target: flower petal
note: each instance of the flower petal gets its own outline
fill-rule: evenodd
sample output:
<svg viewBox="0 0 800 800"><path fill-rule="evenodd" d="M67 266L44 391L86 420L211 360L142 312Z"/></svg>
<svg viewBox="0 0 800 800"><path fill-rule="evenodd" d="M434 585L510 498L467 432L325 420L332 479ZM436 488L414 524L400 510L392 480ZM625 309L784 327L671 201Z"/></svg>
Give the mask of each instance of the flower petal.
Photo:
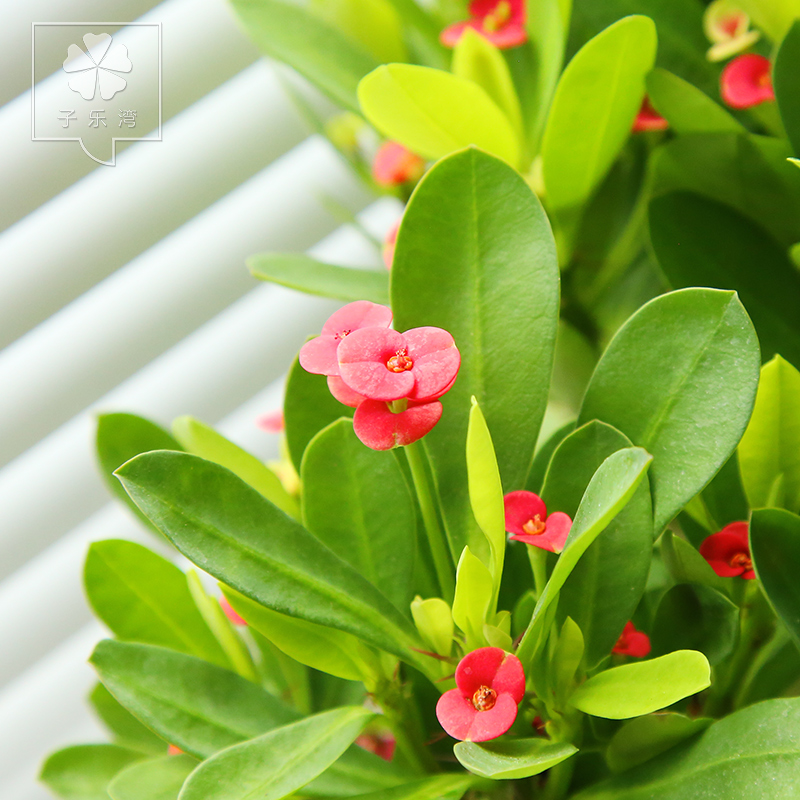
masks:
<svg viewBox="0 0 800 800"><path fill-rule="evenodd" d="M509 654L501 648L495 647L483 647L469 653L459 662L455 675L455 679L458 689L466 696L471 697L482 686L492 687L494 681L501 666Z"/></svg>
<svg viewBox="0 0 800 800"><path fill-rule="evenodd" d="M406 411L399 413L392 413L383 401L365 400L357 408L354 417L354 430L359 439L367 446L376 450L386 450L410 444L426 435L438 422L442 413L442 405L437 401L421 404L410 404Z"/></svg>
<svg viewBox="0 0 800 800"><path fill-rule="evenodd" d="M392 313L390 308L370 301L354 301L337 310L323 325L322 334L333 336L367 327L388 327L392 320Z"/></svg>
<svg viewBox="0 0 800 800"><path fill-rule="evenodd" d="M396 186L420 178L424 170L424 161L397 141L386 141L379 149L374 158L372 171L374 180L382 186Z"/></svg>
<svg viewBox="0 0 800 800"><path fill-rule="evenodd" d="M546 518L546 530L542 535L554 548L552 552L560 553L563 549L570 532L572 524L572 519L565 512L554 512Z"/></svg>
<svg viewBox="0 0 800 800"><path fill-rule="evenodd" d="M487 711L477 712L467 733L466 740L476 742L488 741L496 738L507 732L513 724L517 716L518 706L510 694L499 694L494 707Z"/></svg>
<svg viewBox="0 0 800 800"><path fill-rule="evenodd" d="M475 718L479 713L475 708L470 699L464 697L458 689L453 689L446 692L440 697L436 707L436 715L444 730L452 737L459 740L466 740Z"/></svg>
<svg viewBox="0 0 800 800"><path fill-rule="evenodd" d="M521 662L514 654L506 653L505 658L498 669L493 681L490 685L499 695L508 693L517 704L522 701L525 691L525 679L524 670Z"/></svg>
<svg viewBox="0 0 800 800"><path fill-rule="evenodd" d="M387 361L397 353L405 351L406 345L403 335L389 328L363 328L353 332L340 342L338 350L339 374L351 389L373 400L389 401L407 397L414 387L415 380L413 368L402 372L393 372L387 366Z"/></svg>
<svg viewBox="0 0 800 800"><path fill-rule="evenodd" d="M440 34L439 38L442 45L451 48L455 47L468 26L468 21L460 21L445 28Z"/></svg>
<svg viewBox="0 0 800 800"><path fill-rule="evenodd" d="M127 81L114 73L103 68L98 68L98 82L100 90L100 95L103 100L109 100L113 98L115 94L125 89L127 85Z"/></svg>
<svg viewBox="0 0 800 800"><path fill-rule="evenodd" d="M527 535L522 526L538 514L542 521L546 520L547 514L546 505L539 496L532 492L521 490L504 495L505 527L507 532L522 536Z"/></svg>
<svg viewBox="0 0 800 800"><path fill-rule="evenodd" d="M460 354L450 333L440 328L432 327L422 327L406 331L402 335L414 364L413 370L415 382L412 392L408 395L412 399L422 401L438 398L452 386L460 367Z"/></svg>
<svg viewBox="0 0 800 800"><path fill-rule="evenodd" d="M721 76L721 92L723 100L731 107L737 109L744 109L775 99L770 73L771 67L769 60L763 56L752 53L740 56L728 63Z"/></svg>
<svg viewBox="0 0 800 800"><path fill-rule="evenodd" d="M229 620L234 624L238 626L246 626L247 623L233 608L226 597L223 594L219 599L219 603L223 611Z"/></svg>
<svg viewBox="0 0 800 800"><path fill-rule="evenodd" d="M502 0L472 0L468 8L470 17L482 19L496 11L498 6ZM526 19L526 11L525 0L506 0L510 11L510 15L508 19L508 23L524 24Z"/></svg>
<svg viewBox="0 0 800 800"><path fill-rule="evenodd" d="M97 66L92 60L81 48L72 43L68 48L68 54L62 66L65 72L70 73L83 71L89 69L93 69Z"/></svg>
<svg viewBox="0 0 800 800"><path fill-rule="evenodd" d="M305 343L299 351L299 364L308 372L316 374L339 376L339 365L337 355L339 341L332 336L323 334Z"/></svg>
<svg viewBox="0 0 800 800"><path fill-rule="evenodd" d="M354 391L338 376L327 376L328 387L333 397L341 403L352 408L357 408L366 398Z"/></svg>
<svg viewBox="0 0 800 800"><path fill-rule="evenodd" d="M84 100L92 100L95 95L98 69L96 67L76 74L69 79L68 84L69 88L74 91L79 93Z"/></svg>
<svg viewBox="0 0 800 800"><path fill-rule="evenodd" d="M86 33L83 37L83 41L89 56L98 66L104 58L108 50L112 43L112 37L107 33L94 34L92 33Z"/></svg>
<svg viewBox="0 0 800 800"><path fill-rule="evenodd" d="M126 73L132 71L132 64L128 56L127 48L123 43L114 42L103 58L100 66L105 69Z"/></svg>

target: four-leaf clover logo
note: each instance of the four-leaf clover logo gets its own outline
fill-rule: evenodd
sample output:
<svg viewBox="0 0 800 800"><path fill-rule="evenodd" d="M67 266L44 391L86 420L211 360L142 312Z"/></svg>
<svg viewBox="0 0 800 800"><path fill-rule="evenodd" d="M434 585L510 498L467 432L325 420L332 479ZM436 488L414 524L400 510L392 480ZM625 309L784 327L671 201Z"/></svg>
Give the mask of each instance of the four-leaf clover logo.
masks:
<svg viewBox="0 0 800 800"><path fill-rule="evenodd" d="M63 63L64 72L75 74L70 79L68 85L74 91L79 93L84 100L92 100L99 84L101 99L110 100L127 86L127 81L116 73L128 73L133 68L125 45L112 42L112 37L106 33L96 34L88 33L83 36L86 53L76 44L69 45L67 58Z"/></svg>

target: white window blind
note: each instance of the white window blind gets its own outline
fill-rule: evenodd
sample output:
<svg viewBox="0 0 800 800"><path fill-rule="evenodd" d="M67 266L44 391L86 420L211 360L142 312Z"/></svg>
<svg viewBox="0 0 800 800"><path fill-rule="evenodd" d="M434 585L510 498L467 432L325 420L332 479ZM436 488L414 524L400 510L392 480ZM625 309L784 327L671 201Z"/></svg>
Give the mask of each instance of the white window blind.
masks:
<svg viewBox="0 0 800 800"><path fill-rule="evenodd" d="M256 427L257 416L280 406L285 369L305 336L316 331L335 305L250 279L243 258L263 250L306 251L328 260L374 267L380 263L375 249L354 228L339 228L322 200L328 196L354 211L376 236L382 236L399 214L399 203L371 198L324 139L308 136L272 65L258 59L223 0L116 0L38 0L6 7L0 34L0 222L0 742L0 796L5 800L43 800L50 795L35 780L42 757L55 747L105 738L84 700L95 679L85 660L104 631L92 618L81 591L81 567L89 541L121 536L162 547L125 509L110 500L95 467L92 446L95 413L125 409L165 423L186 412L216 425L235 441L266 459L277 456L277 440ZM29 74L31 21L160 21L163 26L163 142L137 142L119 150L116 168L96 166L75 143L31 142Z"/></svg>

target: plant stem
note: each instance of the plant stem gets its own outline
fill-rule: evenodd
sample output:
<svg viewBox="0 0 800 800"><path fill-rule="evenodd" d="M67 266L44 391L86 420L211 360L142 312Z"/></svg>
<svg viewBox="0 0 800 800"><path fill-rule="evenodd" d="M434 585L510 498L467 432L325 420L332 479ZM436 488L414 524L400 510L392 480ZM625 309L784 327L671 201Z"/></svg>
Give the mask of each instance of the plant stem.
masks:
<svg viewBox="0 0 800 800"><path fill-rule="evenodd" d="M447 543L439 519L434 497L434 491L429 480L425 463L425 456L418 441L404 447L426 530L440 588L444 599L448 602L452 602L455 590L454 571Z"/></svg>
<svg viewBox="0 0 800 800"><path fill-rule="evenodd" d="M529 559L533 573L536 596L538 600L541 596L547 581L547 569L546 565L547 551L534 546L526 545L528 552Z"/></svg>

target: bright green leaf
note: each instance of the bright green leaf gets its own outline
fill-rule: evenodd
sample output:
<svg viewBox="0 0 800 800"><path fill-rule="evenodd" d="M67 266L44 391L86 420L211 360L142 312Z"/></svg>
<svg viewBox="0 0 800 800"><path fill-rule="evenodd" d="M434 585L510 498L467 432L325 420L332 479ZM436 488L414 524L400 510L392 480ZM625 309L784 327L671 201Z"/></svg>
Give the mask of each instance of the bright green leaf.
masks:
<svg viewBox="0 0 800 800"><path fill-rule="evenodd" d="M122 770L108 786L108 793L113 800L176 800L185 780L197 765L197 761L189 756L179 755L175 756L167 756L134 764Z"/></svg>
<svg viewBox="0 0 800 800"><path fill-rule="evenodd" d="M352 800L459 800L475 780L470 776L457 773L444 773L420 780L371 793L352 796Z"/></svg>
<svg viewBox="0 0 800 800"><path fill-rule="evenodd" d="M485 645L483 634L483 629L493 596L493 584L492 575L482 561L471 552L469 547L465 547L458 564L456 579L456 588L452 611L454 621L467 637L467 649L471 650Z"/></svg>
<svg viewBox="0 0 800 800"><path fill-rule="evenodd" d="M142 753L111 744L97 744L71 746L51 754L44 763L39 778L54 794L66 800L110 800L106 787L115 775L126 766L145 757Z"/></svg>
<svg viewBox="0 0 800 800"><path fill-rule="evenodd" d="M416 626L427 647L437 654L449 657L452 649L454 629L453 617L450 606L440 598L423 599L417 596L411 604L411 612Z"/></svg>
<svg viewBox="0 0 800 800"><path fill-rule="evenodd" d="M750 508L745 492L741 475L738 451L735 451L703 491L702 496L702 502L711 517L719 529L732 522L746 520L750 513Z"/></svg>
<svg viewBox="0 0 800 800"><path fill-rule="evenodd" d="M503 741L479 744L472 742L460 742L455 745L454 752L460 763L471 772L479 776L496 780L520 779L539 774L565 760L577 752L577 748L566 742L557 743L541 738L511 739Z"/></svg>
<svg viewBox="0 0 800 800"><path fill-rule="evenodd" d="M113 735L116 743L127 748L154 754L164 754L166 743L146 727L120 704L102 683L97 683L90 694L89 699L94 710Z"/></svg>
<svg viewBox="0 0 800 800"><path fill-rule="evenodd" d="M711 587L722 592L727 592L729 588L729 581L717 575L700 553L688 542L675 535L670 531L666 531L661 540L661 552L664 562L672 577L678 583L697 584Z"/></svg>
<svg viewBox="0 0 800 800"><path fill-rule="evenodd" d="M583 660L585 649L584 638L580 628L571 618L567 616L558 637L551 665L553 676L551 683L555 692L555 700L558 708L564 708L567 699L574 687Z"/></svg>

